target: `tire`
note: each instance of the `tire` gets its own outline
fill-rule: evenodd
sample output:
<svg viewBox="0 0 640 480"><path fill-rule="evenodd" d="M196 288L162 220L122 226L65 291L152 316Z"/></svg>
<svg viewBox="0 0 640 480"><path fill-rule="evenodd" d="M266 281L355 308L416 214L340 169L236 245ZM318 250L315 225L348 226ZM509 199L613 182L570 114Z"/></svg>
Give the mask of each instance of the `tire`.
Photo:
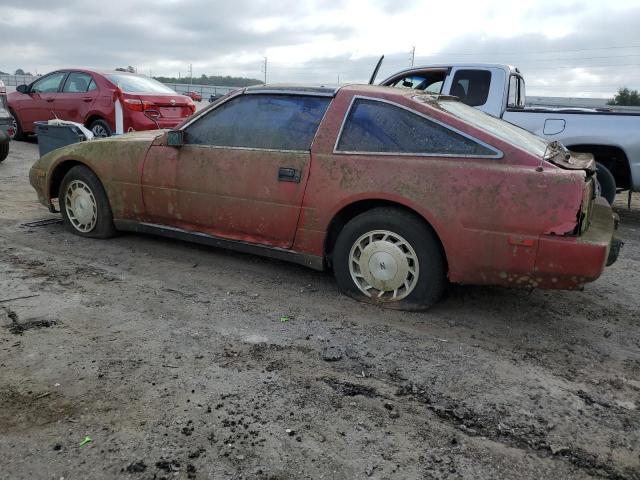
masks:
<svg viewBox="0 0 640 480"><path fill-rule="evenodd" d="M20 122L17 116L14 112L10 110L9 112L13 120L13 135L9 135L11 140L20 141L26 139L26 135L22 129Z"/></svg>
<svg viewBox="0 0 640 480"><path fill-rule="evenodd" d="M0 143L0 162L4 161L7 157L9 152L9 142L7 141L5 142Z"/></svg>
<svg viewBox="0 0 640 480"><path fill-rule="evenodd" d="M600 163L597 163L596 177L596 181L598 182L600 192L600 196L604 197L609 203L609 204L613 204L616 196L616 182L614 177L607 167Z"/></svg>
<svg viewBox="0 0 640 480"><path fill-rule="evenodd" d="M101 119L96 119L90 124L89 128L92 132L96 138L102 138L111 136L112 132L110 127L107 122Z"/></svg>
<svg viewBox="0 0 640 480"><path fill-rule="evenodd" d="M115 235L116 231L113 222L113 217L109 202L102 184L96 175L87 167L79 165L71 168L62 180L59 192L59 203L64 223L71 232L81 236L95 238L109 238Z"/></svg>
<svg viewBox="0 0 640 480"><path fill-rule="evenodd" d="M335 244L332 257L335 278L340 291L357 300L399 310L419 311L427 309L440 299L446 284L446 262L440 243L432 229L421 219L406 211L390 207L381 207L370 210L355 217L341 230Z"/></svg>

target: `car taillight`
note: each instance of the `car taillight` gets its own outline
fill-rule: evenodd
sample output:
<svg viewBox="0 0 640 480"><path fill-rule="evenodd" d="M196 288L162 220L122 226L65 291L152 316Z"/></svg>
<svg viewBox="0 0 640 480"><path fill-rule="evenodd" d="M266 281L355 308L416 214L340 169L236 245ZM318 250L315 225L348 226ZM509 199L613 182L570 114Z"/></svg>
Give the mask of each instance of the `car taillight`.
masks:
<svg viewBox="0 0 640 480"><path fill-rule="evenodd" d="M130 110L139 112L143 112L149 110L153 110L157 108L155 104L152 102L135 99L128 98L123 100L126 107Z"/></svg>
<svg viewBox="0 0 640 480"><path fill-rule="evenodd" d="M196 106L192 99L189 97L187 97L187 105L191 110L192 113L195 113L196 109Z"/></svg>

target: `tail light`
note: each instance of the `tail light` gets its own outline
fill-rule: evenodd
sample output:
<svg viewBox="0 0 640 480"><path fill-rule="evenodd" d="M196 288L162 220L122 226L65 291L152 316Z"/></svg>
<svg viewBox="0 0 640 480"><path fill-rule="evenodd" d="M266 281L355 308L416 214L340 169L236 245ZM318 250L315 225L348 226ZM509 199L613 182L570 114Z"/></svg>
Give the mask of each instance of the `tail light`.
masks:
<svg viewBox="0 0 640 480"><path fill-rule="evenodd" d="M191 113L194 114L197 108L195 104L191 98L189 97L187 97L187 106L191 109Z"/></svg>
<svg viewBox="0 0 640 480"><path fill-rule="evenodd" d="M149 110L154 110L158 107L152 102L136 99L127 98L123 100L125 107L132 111L143 112Z"/></svg>

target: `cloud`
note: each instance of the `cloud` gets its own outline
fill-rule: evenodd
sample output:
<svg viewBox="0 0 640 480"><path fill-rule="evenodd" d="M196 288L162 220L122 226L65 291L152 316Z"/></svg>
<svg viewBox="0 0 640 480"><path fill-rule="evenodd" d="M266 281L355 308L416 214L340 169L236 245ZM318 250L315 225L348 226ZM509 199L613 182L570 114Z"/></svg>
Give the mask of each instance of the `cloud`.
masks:
<svg viewBox="0 0 640 480"><path fill-rule="evenodd" d="M446 2L329 0L246 0L224 1L198 0L110 0L108 8L96 9L93 3L77 0L58 1L32 0L23 5L12 1L0 0L0 43L3 47L0 70L9 71L21 68L42 73L57 68L75 66L113 67L131 65L146 73L185 76L189 64L193 63L194 73L242 75L261 79L263 56L268 56L269 82L326 83L367 80L380 54L387 55L379 79L410 64L410 48L416 47L416 63L496 62L517 64L527 77L529 93L540 95L569 95L608 96L619 86L640 87L640 11L635 0L621 0L607 5L597 0L524 0L520 3L506 0L458 0L454 13ZM606 48L633 45L637 48Z"/></svg>

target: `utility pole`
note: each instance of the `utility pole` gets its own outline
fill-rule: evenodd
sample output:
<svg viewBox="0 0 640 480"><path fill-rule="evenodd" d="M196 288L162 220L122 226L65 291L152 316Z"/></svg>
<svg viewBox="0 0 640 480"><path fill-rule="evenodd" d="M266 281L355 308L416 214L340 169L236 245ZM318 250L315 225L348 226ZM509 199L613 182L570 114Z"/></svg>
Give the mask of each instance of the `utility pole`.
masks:
<svg viewBox="0 0 640 480"><path fill-rule="evenodd" d="M415 55L415 46L413 46L410 53L411 55L411 67L415 66L414 65Z"/></svg>
<svg viewBox="0 0 640 480"><path fill-rule="evenodd" d="M267 70L268 60L266 56L264 58L263 70L264 72L264 83L266 86L267 80Z"/></svg>
<svg viewBox="0 0 640 480"><path fill-rule="evenodd" d="M192 86L193 82L193 75L192 64L189 64L189 72L190 82L190 86Z"/></svg>

